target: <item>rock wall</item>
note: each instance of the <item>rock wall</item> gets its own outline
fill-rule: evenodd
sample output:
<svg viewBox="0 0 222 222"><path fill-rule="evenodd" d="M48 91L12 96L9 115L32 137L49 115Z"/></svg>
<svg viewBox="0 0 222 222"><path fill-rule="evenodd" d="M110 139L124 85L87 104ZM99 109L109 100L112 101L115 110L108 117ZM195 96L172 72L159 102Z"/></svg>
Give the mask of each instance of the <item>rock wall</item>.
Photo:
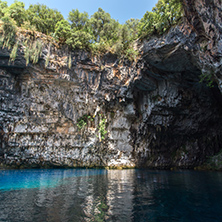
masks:
<svg viewBox="0 0 222 222"><path fill-rule="evenodd" d="M187 22L190 26L197 36L195 42L199 44L199 50L195 52L195 57L197 57L197 62L203 74L213 76L213 79L217 81L218 87L222 93L222 75L221 77L222 69L222 15L222 4L221 0L194 0L196 1L188 0L183 0L184 7L185 11L185 15Z"/></svg>
<svg viewBox="0 0 222 222"><path fill-rule="evenodd" d="M84 53L79 52L72 55L72 69L56 71L51 63L48 68L44 68L44 60L40 61L38 65L25 67L18 61L1 70L1 110L0 114L1 130L1 162L5 165L14 166L34 167L67 166L71 167L80 166L90 167L101 166L119 166L134 167L135 164L131 154L133 148L130 144L130 123L126 117L134 115L133 102L133 98L129 98L132 102L132 104L124 102L120 103L128 98L125 95L127 86L123 86L135 70L131 67L119 66L115 68L112 62L112 58L108 58L101 68L101 64L94 62ZM82 120L85 125L78 127L78 123ZM106 133L102 133L102 121L104 125ZM7 57L8 52L3 51L1 55ZM21 68L14 70L15 65Z"/></svg>
<svg viewBox="0 0 222 222"><path fill-rule="evenodd" d="M186 168L193 168L203 164L208 157L218 153L222 146L222 102L220 77L221 73L221 54L220 50L221 30L212 19L212 9L217 20L221 17L218 5L220 1L214 1L214 6L208 8L204 14L202 7L209 6L203 1L198 1L194 3L185 0L187 21L171 30L161 37L151 37L140 45L141 58L137 62L131 63L127 61L120 62L113 54L107 54L100 58L93 57L85 52L70 52L63 48L59 49L44 47L41 60L36 65L30 64L27 67L21 51L13 65L8 63L10 52L5 49L1 49L0 54L0 162L2 166L15 167L108 167L112 168L147 167L166 169L175 167ZM208 87L205 82L200 83L200 76L213 71L214 83L214 88ZM59 58L66 58L71 55L71 69L66 64L59 68L54 61ZM45 68L45 61L50 49L51 57L49 65ZM209 22L213 24L214 34L210 31ZM213 45L206 43L206 36Z"/></svg>

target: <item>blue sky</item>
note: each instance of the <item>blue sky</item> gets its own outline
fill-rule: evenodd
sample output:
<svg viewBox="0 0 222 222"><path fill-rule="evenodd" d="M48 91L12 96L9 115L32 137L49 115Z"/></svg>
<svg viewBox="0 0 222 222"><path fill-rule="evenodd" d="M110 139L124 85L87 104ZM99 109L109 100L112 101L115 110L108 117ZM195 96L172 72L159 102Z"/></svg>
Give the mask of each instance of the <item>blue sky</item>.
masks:
<svg viewBox="0 0 222 222"><path fill-rule="evenodd" d="M27 9L30 4L36 4L38 3L47 5L49 8L56 9L62 13L65 18L67 18L69 12L73 9L77 9L81 12L87 11L90 16L97 11L99 7L100 7L111 15L111 17L117 20L121 23L123 23L127 20L131 18L136 18L141 19L146 11L151 11L153 7L154 7L158 0L121 0L19 0L25 3ZM6 0L10 6L15 0Z"/></svg>

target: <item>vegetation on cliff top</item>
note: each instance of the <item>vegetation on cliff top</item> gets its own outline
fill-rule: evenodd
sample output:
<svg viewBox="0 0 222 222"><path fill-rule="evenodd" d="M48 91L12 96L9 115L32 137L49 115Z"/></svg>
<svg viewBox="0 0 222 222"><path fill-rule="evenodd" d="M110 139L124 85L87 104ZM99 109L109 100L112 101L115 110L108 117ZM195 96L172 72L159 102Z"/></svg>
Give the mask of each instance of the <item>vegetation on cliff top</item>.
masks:
<svg viewBox="0 0 222 222"><path fill-rule="evenodd" d="M25 40L22 42L17 37L16 33L18 29L29 30L35 32L40 32L51 37L59 43L68 45L73 50L77 49L86 50L94 54L101 54L109 52L116 54L121 58L127 58L132 61L136 59L138 52L135 46L135 40L143 38L155 34L162 34L179 21L183 14L181 0L159 0L158 2L151 12L146 12L141 20L135 19L131 19L122 24L111 18L110 14L99 8L90 18L87 12L80 13L78 9L70 11L67 21L59 11L49 8L45 5L38 4L30 5L26 11L24 2L16 1L9 6L8 6L6 1L0 1L0 19L2 22L0 25L2 36L0 40L0 47L6 47L11 48L14 46L12 53L11 60L15 59L15 54L19 44L25 45L31 47L29 41ZM33 62L37 60L26 55L27 63L30 59ZM40 48L39 44L35 43L38 47L38 53Z"/></svg>

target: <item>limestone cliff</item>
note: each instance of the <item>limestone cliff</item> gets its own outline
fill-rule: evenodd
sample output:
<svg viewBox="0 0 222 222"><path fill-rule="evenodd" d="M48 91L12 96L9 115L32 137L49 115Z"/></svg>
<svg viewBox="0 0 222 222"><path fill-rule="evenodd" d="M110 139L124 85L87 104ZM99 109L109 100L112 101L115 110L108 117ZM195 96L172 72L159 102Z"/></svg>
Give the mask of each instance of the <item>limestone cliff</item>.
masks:
<svg viewBox="0 0 222 222"><path fill-rule="evenodd" d="M196 42L200 49L197 51L195 56L197 57L196 61L199 65L199 67L204 75L212 75L217 82L220 90L222 91L222 75L221 77L222 69L222 61L221 59L222 53L222 5L221 0L197 0L193 1L189 0L183 0L185 12L185 16L189 25L196 34Z"/></svg>
<svg viewBox="0 0 222 222"><path fill-rule="evenodd" d="M192 168L203 164L208 157L218 153L222 146L222 119L221 50L222 46L221 33L221 2L216 0L209 3L202 0L195 1L183 0L186 8L186 21L181 25L174 27L161 37L152 37L138 45L141 56L137 62L131 63L127 61L120 62L115 55L107 54L102 57L93 57L85 52L69 52L63 46L59 49L45 45L41 59L36 65L30 64L26 66L22 50L13 64L9 64L9 51L1 48L0 55L0 161L2 166L21 167L65 167L93 167L98 166L107 167L140 167L167 168L175 167ZM200 76L204 75L212 75L215 82L213 88L207 86L205 82L200 83ZM45 60L50 53L49 63L46 67ZM71 68L67 63L67 57L71 58Z"/></svg>

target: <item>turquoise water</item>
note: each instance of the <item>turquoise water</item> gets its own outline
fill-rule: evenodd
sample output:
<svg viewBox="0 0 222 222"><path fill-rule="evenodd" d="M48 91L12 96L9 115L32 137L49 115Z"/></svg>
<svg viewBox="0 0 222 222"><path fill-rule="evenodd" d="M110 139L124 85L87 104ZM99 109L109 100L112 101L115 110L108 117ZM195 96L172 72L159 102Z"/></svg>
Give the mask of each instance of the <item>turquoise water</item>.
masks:
<svg viewBox="0 0 222 222"><path fill-rule="evenodd" d="M14 222L33 221L41 222L46 221L55 222L60 221L67 222L72 221L76 222L81 221L142 221L140 222L151 221L167 222L176 221L204 221L208 222L215 221L222 221L222 172L173 171L124 170L103 170L81 169L58 169L40 170L0 170L0 221Z"/></svg>
<svg viewBox="0 0 222 222"><path fill-rule="evenodd" d="M0 171L0 191L18 190L23 189L28 189L37 188L41 189L46 188L55 187L65 183L67 178L80 177L84 177L103 174L107 174L105 170L91 170L73 169L75 170L54 169L46 170L38 169L36 170L4 170Z"/></svg>

